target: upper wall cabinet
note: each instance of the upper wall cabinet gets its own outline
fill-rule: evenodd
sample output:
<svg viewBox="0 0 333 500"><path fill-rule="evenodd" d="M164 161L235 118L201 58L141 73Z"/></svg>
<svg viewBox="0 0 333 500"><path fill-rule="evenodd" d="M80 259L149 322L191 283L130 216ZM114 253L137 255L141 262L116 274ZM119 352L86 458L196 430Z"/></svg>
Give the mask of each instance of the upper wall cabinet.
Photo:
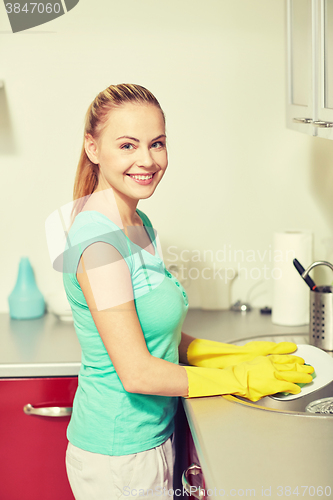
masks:
<svg viewBox="0 0 333 500"><path fill-rule="evenodd" d="M287 14L287 127L298 131L325 138L333 139L333 0L286 0Z"/></svg>

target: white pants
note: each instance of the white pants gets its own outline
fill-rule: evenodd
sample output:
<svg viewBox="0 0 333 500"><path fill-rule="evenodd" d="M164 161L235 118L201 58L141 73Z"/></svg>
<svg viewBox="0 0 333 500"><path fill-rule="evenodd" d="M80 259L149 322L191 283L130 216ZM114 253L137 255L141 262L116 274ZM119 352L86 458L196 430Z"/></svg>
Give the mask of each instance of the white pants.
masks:
<svg viewBox="0 0 333 500"><path fill-rule="evenodd" d="M155 448L134 454L119 456L110 456L89 452L76 447L69 443L66 454L66 468L69 481L76 500L112 500L125 499L134 500L138 498L157 498L165 500L173 500L174 443L170 437L166 442Z"/></svg>

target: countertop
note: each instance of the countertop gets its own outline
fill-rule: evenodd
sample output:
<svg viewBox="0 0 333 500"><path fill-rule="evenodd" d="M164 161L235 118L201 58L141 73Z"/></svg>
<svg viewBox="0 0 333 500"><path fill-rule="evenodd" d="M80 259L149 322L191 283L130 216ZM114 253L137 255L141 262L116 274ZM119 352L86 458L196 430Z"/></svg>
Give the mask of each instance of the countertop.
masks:
<svg viewBox="0 0 333 500"><path fill-rule="evenodd" d="M205 480L205 487L215 493L208 497L261 497L268 496L272 499L296 498L297 486L300 498L316 498L321 497L319 487L330 487L330 494L322 497L333 498L333 417L291 413L282 413L237 402L232 396L220 397L198 398L185 401L185 410ZM305 486L313 488L306 490Z"/></svg>
<svg viewBox="0 0 333 500"><path fill-rule="evenodd" d="M235 498L268 496L272 499L295 498L333 497L333 418L329 416L320 416L298 411L279 411L263 406L267 397L255 404L239 400L232 396L184 399L182 400L205 480L207 498L231 497ZM297 327L284 327L272 324L270 316L260 315L258 309L245 314L226 312L191 311L182 330L195 336L225 342L233 342L253 338L258 338L279 341L285 337L299 344L308 343L308 325Z"/></svg>
<svg viewBox="0 0 333 500"><path fill-rule="evenodd" d="M77 375L80 367L81 351L74 327L72 322L63 322L52 314L47 314L40 318L28 320L15 320L10 318L8 314L2 313L0 317L0 377L68 376Z"/></svg>

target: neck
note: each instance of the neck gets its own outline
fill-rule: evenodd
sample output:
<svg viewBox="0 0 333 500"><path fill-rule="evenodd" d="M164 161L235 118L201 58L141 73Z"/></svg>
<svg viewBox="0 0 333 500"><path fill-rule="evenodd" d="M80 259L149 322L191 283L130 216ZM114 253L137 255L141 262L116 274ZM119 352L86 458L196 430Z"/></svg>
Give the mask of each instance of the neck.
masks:
<svg viewBox="0 0 333 500"><path fill-rule="evenodd" d="M106 215L120 227L124 228L128 226L141 225L141 220L136 212L138 201L124 196L124 195L108 185L104 187L100 181L93 195L98 198L99 202L100 211Z"/></svg>

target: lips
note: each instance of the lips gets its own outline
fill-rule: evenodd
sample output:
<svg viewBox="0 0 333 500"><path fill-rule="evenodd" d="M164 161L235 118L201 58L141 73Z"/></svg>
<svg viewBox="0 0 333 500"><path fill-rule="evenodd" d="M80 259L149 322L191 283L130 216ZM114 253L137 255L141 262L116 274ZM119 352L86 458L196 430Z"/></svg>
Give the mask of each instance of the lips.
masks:
<svg viewBox="0 0 333 500"><path fill-rule="evenodd" d="M154 173L146 174L125 174L128 176L135 182L141 185L147 185L151 183L153 178L155 174L155 171Z"/></svg>

